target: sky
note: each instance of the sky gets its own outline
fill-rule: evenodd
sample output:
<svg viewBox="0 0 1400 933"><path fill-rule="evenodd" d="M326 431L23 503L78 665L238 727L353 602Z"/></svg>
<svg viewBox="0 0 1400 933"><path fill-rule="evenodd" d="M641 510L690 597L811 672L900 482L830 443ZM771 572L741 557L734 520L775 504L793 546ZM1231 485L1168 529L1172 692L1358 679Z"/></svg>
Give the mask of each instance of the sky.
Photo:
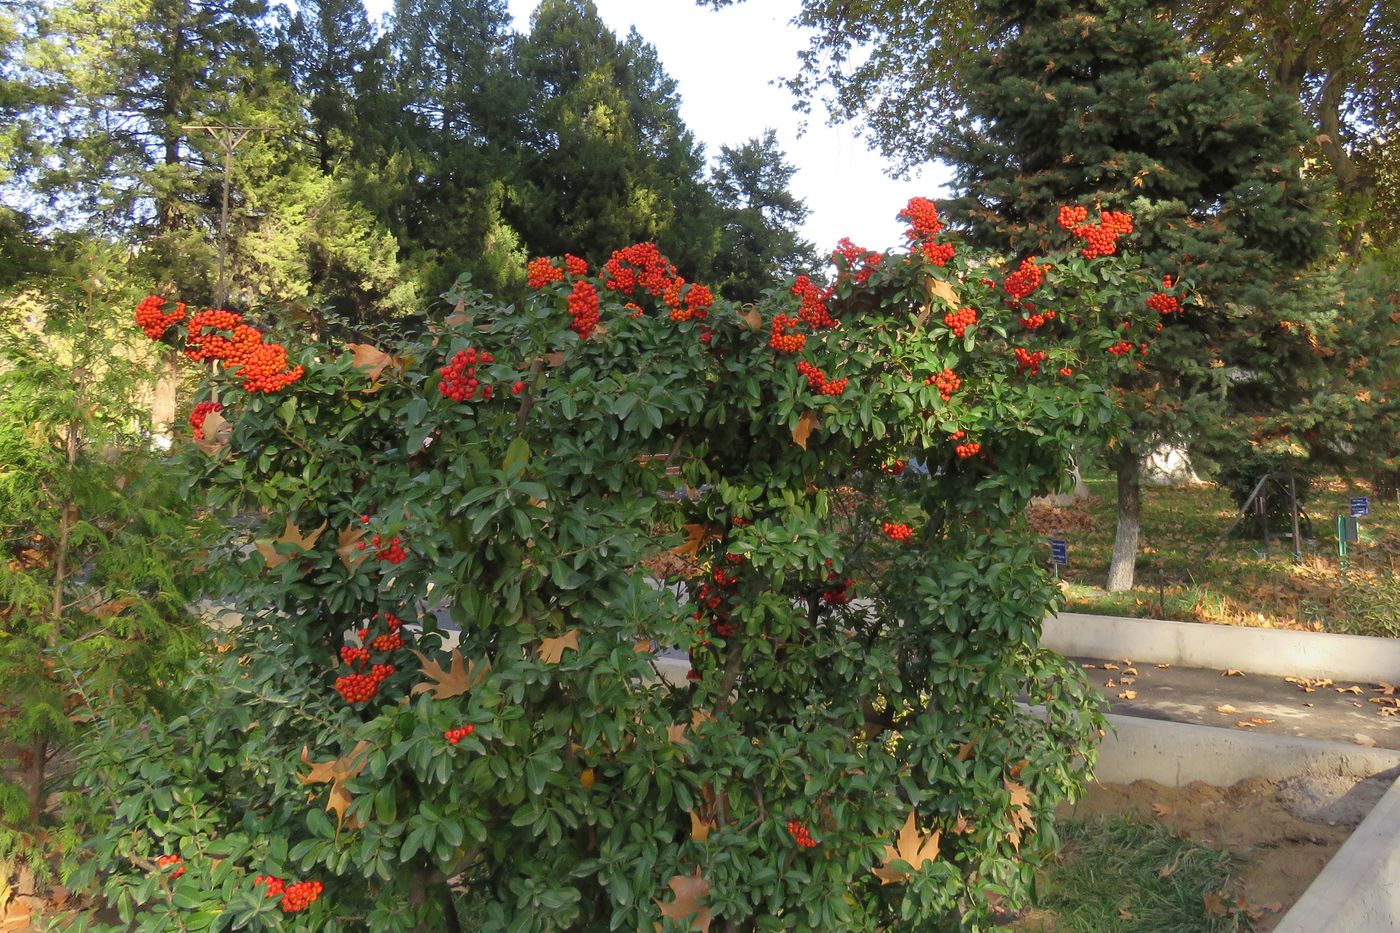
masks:
<svg viewBox="0 0 1400 933"><path fill-rule="evenodd" d="M678 83L682 117L713 159L722 145L735 146L773 127L790 164L797 168L791 187L811 211L801 233L825 253L844 235L866 248L881 249L897 245L905 228L894 216L915 194L935 198L943 193L944 170L931 166L908 180L893 180L886 174L889 162L867 147L854 126L828 127L819 108L811 115L806 134L798 137L802 116L792 111L793 95L772 82L796 74L799 50L806 46L805 34L789 22L800 10L800 0L752 0L718 11L702 8L692 0L594 0L603 19L621 37L633 27L656 48L665 70ZM525 32L538 0L508 0L518 31ZM366 0L370 13L378 17L391 6L391 0Z"/></svg>

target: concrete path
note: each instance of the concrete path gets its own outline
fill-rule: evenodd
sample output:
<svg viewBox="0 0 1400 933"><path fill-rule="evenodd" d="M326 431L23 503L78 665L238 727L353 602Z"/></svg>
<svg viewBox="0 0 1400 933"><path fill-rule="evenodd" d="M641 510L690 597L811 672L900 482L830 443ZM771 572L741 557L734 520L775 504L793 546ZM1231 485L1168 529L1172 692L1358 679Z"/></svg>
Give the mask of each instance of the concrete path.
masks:
<svg viewBox="0 0 1400 933"><path fill-rule="evenodd" d="M1111 712L1118 715L1205 725L1236 730L1298 737L1400 750L1400 688L1366 682L1297 677L1292 682L1280 675L1232 672L1228 677L1225 670L1167 666L1122 659L1074 658L1108 702Z"/></svg>

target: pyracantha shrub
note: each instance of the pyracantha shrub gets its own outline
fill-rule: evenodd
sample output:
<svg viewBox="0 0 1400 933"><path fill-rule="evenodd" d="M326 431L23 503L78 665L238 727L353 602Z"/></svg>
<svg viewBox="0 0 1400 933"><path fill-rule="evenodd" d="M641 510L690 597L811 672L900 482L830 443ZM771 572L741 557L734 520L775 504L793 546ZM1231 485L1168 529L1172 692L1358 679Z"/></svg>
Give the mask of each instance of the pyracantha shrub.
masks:
<svg viewBox="0 0 1400 933"><path fill-rule="evenodd" d="M219 913L274 926L288 916L266 899L267 877L319 882L296 921L303 929L668 930L929 930L943 923L975 928L1027 902L1034 873L1055 851L1052 811L1086 782L1101 718L1080 671L1037 645L1042 619L1060 603L1022 516L1029 499L1059 486L1071 451L1116 422L1119 404L1106 379L1160 319L1146 304L1155 282L1126 255L1084 257L1079 234L1066 234L1063 252L1016 265L966 247L928 252L942 234L931 202L908 206L909 248L884 255L842 243L830 286L784 282L740 309L687 282L652 244L619 249L595 277L569 259L532 262L530 298L515 308L462 288L423 335L370 348L304 347L301 379L275 394L224 386L225 443L190 452L192 480L211 506L252 521L251 541L230 537L245 625L228 633L193 681L186 715L95 736L82 765L93 794L94 853L73 879L133 911ZM477 352L471 405L438 389L468 348ZM151 882L141 866L171 850L183 857L181 879ZM1056 312L1050 327L1023 326L1030 296ZM397 561L380 552L389 540L411 542ZM384 612L403 622L385 642Z"/></svg>

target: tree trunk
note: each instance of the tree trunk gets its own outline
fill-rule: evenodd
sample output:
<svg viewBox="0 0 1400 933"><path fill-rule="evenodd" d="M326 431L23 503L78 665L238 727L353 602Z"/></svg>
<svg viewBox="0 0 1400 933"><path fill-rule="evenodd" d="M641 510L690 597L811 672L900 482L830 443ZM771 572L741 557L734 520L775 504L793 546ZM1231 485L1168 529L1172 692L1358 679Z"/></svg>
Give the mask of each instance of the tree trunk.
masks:
<svg viewBox="0 0 1400 933"><path fill-rule="evenodd" d="M1124 446L1118 453L1116 466L1117 472L1118 510L1116 533L1106 587L1109 592L1126 592L1133 588L1135 563L1140 527L1141 505L1141 465L1137 453Z"/></svg>
<svg viewBox="0 0 1400 933"><path fill-rule="evenodd" d="M152 433L161 440L157 442L168 448L173 439L173 426L178 400L178 392L180 377L175 351L163 348L159 351L158 372L157 379L154 386L150 412Z"/></svg>

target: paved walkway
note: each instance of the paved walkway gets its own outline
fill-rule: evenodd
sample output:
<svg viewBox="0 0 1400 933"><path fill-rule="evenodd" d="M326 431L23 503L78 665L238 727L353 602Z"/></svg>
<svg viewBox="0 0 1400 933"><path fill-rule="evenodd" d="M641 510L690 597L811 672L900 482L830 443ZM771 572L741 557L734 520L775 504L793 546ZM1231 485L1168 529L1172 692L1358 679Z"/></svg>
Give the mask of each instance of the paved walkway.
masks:
<svg viewBox="0 0 1400 933"><path fill-rule="evenodd" d="M1362 682L1297 679L1294 683L1280 676L1195 668L1165 667L1123 659L1075 658L1115 714L1205 725L1400 750L1400 688Z"/></svg>

